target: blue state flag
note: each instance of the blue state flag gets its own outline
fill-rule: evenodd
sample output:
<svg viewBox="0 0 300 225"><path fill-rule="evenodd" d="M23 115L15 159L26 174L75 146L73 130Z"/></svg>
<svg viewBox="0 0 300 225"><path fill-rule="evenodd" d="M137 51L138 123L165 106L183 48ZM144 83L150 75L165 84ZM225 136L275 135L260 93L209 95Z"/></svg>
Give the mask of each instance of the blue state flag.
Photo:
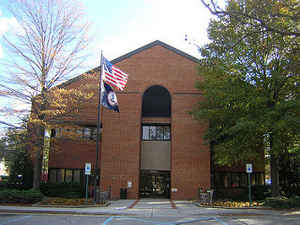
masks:
<svg viewBox="0 0 300 225"><path fill-rule="evenodd" d="M105 107L111 110L113 110L117 112L119 112L118 102L117 101L117 97L115 93L112 89L108 84L104 83L104 86L102 88L102 93L101 104Z"/></svg>

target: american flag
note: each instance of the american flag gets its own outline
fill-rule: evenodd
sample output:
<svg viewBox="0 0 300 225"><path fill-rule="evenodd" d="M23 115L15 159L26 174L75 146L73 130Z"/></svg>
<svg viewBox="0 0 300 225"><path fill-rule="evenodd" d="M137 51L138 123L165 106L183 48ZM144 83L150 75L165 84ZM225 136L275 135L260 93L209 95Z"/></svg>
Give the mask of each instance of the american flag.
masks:
<svg viewBox="0 0 300 225"><path fill-rule="evenodd" d="M114 66L104 57L103 58L103 72L104 70L103 76L103 80L107 83L112 85L116 87L122 91L125 87L128 79L128 75L122 71L118 68Z"/></svg>

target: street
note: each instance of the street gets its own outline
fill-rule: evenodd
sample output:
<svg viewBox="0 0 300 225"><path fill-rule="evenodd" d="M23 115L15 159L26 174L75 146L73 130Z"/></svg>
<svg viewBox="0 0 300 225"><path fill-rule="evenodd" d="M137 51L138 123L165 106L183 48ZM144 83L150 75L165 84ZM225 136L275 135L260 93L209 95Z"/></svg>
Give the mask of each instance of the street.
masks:
<svg viewBox="0 0 300 225"><path fill-rule="evenodd" d="M296 225L300 224L300 211L292 210L287 210L283 211L267 209L233 209L200 207L189 201L171 201L167 199L142 199L140 200L123 200L111 201L110 205L106 207L74 208L65 208L43 207L36 206L34 207L0 206L0 225L93 225L177 225L181 224L194 225L281 225Z"/></svg>
<svg viewBox="0 0 300 225"><path fill-rule="evenodd" d="M200 225L204 224L211 225L255 225L259 224L264 225L276 225L289 224L294 225L299 224L300 216L291 215L287 216L256 215L223 215L215 217L213 216L206 216L202 215L198 217L197 216L181 217L146 217L124 216L109 216L87 215L61 215L51 214L53 215L45 214L4 214L0 214L0 225L55 225L53 224L60 225L177 225L181 224Z"/></svg>

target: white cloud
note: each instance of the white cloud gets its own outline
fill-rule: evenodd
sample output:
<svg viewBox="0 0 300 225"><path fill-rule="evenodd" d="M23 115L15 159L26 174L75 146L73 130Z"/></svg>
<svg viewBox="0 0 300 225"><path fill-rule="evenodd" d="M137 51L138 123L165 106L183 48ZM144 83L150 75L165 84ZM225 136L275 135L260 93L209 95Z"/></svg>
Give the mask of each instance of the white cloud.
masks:
<svg viewBox="0 0 300 225"><path fill-rule="evenodd" d="M17 20L13 17L9 18L5 17L0 17L0 37L7 32L13 30L17 29L19 26Z"/></svg>
<svg viewBox="0 0 300 225"><path fill-rule="evenodd" d="M13 32L17 33L22 34L22 29L20 25L16 19L17 18L12 17L8 18L9 17L1 17L1 10L0 12L0 39L5 33L9 32ZM4 57L4 55L3 50L1 44L0 46L0 59Z"/></svg>

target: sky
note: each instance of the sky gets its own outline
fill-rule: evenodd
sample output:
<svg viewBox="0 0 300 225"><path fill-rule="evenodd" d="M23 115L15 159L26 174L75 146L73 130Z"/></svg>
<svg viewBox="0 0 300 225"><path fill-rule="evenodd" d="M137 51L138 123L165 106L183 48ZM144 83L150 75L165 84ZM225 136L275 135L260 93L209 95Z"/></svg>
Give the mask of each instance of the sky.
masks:
<svg viewBox="0 0 300 225"><path fill-rule="evenodd" d="M85 16L91 24L90 35L92 39L90 46L88 50L89 57L86 62L86 70L94 68L98 66L100 62L100 54L102 50L105 57L110 60L116 58L156 40L160 40L193 56L199 58L200 55L197 49L196 45L202 45L208 42L207 34L206 30L211 16L208 10L202 5L200 0L106 0L79 0L85 12ZM0 0L0 60L6 57L5 53L1 45L2 35L11 30L17 29L18 23L5 9L4 5L14 0ZM0 101L0 109L4 109L6 102ZM188 41L184 40L186 35L188 36ZM1 75L1 67L0 69L0 77ZM0 118L1 121L5 118Z"/></svg>
<svg viewBox="0 0 300 225"><path fill-rule="evenodd" d="M174 47L184 51L197 57L200 56L196 47L185 41L185 35L199 44L207 43L206 29L211 16L206 8L201 4L200 0L129 0L125 1L111 0L103 5L103 1L81 0L82 4L86 7L88 13L87 15L93 26L92 33L95 33L95 46L93 54L100 59L100 50L103 50L105 56L109 59L113 59L151 42L156 40L160 40Z"/></svg>

